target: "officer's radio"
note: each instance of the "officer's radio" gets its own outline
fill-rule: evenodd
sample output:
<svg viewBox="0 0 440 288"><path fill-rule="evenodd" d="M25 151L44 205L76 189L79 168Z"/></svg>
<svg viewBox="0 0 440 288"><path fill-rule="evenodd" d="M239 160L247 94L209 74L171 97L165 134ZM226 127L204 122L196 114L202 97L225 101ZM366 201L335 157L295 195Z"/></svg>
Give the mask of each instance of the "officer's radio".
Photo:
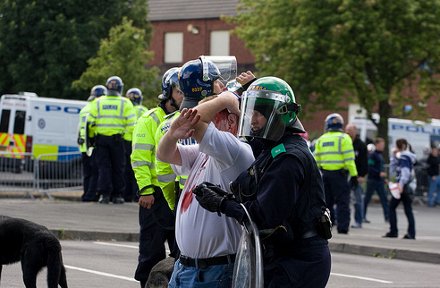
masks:
<svg viewBox="0 0 440 288"><path fill-rule="evenodd" d="M333 237L331 231L332 227L332 223L330 217L330 212L328 208L324 207L322 207L321 214L319 218L318 219L316 227L317 232L321 237L325 239L329 239Z"/></svg>

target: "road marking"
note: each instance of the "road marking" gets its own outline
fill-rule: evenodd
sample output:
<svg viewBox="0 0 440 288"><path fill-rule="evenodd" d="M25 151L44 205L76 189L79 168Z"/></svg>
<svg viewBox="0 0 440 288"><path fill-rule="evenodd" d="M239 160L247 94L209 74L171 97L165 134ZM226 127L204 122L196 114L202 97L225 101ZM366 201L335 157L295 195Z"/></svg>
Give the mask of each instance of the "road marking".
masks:
<svg viewBox="0 0 440 288"><path fill-rule="evenodd" d="M93 241L94 244L103 245L118 247L121 247L135 249L139 249L139 247L137 246L122 244L111 243L95 241L94 243Z"/></svg>
<svg viewBox="0 0 440 288"><path fill-rule="evenodd" d="M129 277L122 276L108 273L93 270L77 267L68 265L64 265L65 267L69 269L76 270L93 274L103 276L110 277L133 282L139 282L133 278Z"/></svg>
<svg viewBox="0 0 440 288"><path fill-rule="evenodd" d="M110 243L106 242L94 241L93 243L95 244L102 245L118 247L128 248L133 249L139 249L139 247L137 246L122 244ZM168 249L166 249L166 253L170 253L170 250Z"/></svg>
<svg viewBox="0 0 440 288"><path fill-rule="evenodd" d="M349 278L353 278L363 280L369 281L382 283L387 284L391 284L394 282L390 281L373 278L359 276L351 275L336 273L331 273L331 275L343 277Z"/></svg>

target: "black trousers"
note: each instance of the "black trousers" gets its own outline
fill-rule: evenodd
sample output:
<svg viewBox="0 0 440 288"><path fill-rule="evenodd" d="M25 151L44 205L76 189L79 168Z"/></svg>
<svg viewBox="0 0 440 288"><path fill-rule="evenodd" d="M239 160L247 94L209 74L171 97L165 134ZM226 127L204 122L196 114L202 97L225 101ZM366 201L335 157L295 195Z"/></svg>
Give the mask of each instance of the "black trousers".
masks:
<svg viewBox="0 0 440 288"><path fill-rule="evenodd" d="M124 175L125 167L124 144L121 135L108 136L98 135L96 138L96 152L96 162L98 166L98 193L106 197L122 197L125 189L125 184Z"/></svg>
<svg viewBox="0 0 440 288"><path fill-rule="evenodd" d="M98 171L97 166L95 162L95 158L96 153L92 153L90 157L84 152L82 152L83 177L83 188L84 192L81 197L82 201L97 201L97 187Z"/></svg>
<svg viewBox="0 0 440 288"><path fill-rule="evenodd" d="M408 221L408 225L407 232L408 236L415 238L416 235L415 222L412 206L413 197L411 189L408 184L406 184L401 195L401 199L396 199L393 197L391 197L389 205L390 209L389 213L390 229L390 233L395 234L393 235L398 235L397 216L396 210L398 205L402 202L404 207L404 211Z"/></svg>
<svg viewBox="0 0 440 288"><path fill-rule="evenodd" d="M176 256L174 252L177 246L175 243L174 220L175 220L174 214L169 207L162 193L155 193L155 201L150 210L139 206L139 222L140 228L138 264L134 278L139 281L146 282L153 266L166 257L165 244L166 240L171 251L171 256Z"/></svg>
<svg viewBox="0 0 440 288"><path fill-rule="evenodd" d="M130 157L132 152L132 143L133 142L124 140L125 154L125 177L126 186L124 192L123 197L126 202L130 202L135 201L137 197L138 187L135 177L135 175L131 165L131 161Z"/></svg>
<svg viewBox="0 0 440 288"><path fill-rule="evenodd" d="M298 240L290 249L293 253L286 253L275 260L268 263L264 259L264 286L272 288L292 288L297 287L324 288L328 281L331 269L331 255L329 250L327 241L317 236L311 238Z"/></svg>
<svg viewBox="0 0 440 288"><path fill-rule="evenodd" d="M350 188L348 184L348 173L344 170L338 170L334 171L322 170L325 193L325 198L327 206L331 213L331 219L333 223L337 222L337 228L338 232L348 232L349 228L350 220ZM335 212L334 205L336 205L336 215Z"/></svg>

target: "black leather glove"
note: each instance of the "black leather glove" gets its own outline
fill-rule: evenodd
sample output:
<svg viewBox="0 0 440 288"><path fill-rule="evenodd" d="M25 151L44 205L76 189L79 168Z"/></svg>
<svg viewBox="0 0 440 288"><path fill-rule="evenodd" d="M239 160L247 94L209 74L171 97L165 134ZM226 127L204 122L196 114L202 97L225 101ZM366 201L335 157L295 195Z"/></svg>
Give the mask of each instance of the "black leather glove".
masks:
<svg viewBox="0 0 440 288"><path fill-rule="evenodd" d="M225 191L218 186L208 182L204 182L195 187L193 192L196 196L197 201L199 202L202 207L211 212L217 212L220 217L221 213L220 209L222 202L226 199L231 199L234 197L232 193Z"/></svg>
<svg viewBox="0 0 440 288"><path fill-rule="evenodd" d="M350 179L350 183L351 187L357 187L358 185L358 180L357 176L352 176Z"/></svg>

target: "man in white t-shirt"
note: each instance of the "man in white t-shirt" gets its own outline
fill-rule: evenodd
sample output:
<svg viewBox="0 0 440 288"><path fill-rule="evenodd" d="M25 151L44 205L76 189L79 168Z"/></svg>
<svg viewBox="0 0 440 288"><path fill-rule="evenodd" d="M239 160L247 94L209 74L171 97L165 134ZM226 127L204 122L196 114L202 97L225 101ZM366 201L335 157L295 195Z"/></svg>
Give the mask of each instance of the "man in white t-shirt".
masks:
<svg viewBox="0 0 440 288"><path fill-rule="evenodd" d="M175 264L169 287L193 287L202 283L208 287L230 287L235 257L242 229L240 224L234 219L212 213L200 206L192 191L199 184L206 181L219 185L223 189L229 191L229 183L234 180L239 174L250 166L254 159L251 147L236 138L239 117L238 100L235 95L229 92L224 92L217 97L203 103L192 109L183 109L181 114L173 123L168 131L161 140L157 152L157 156L160 160L173 164L177 173L189 175L176 210L176 239L181 255ZM183 146L176 143L179 139L184 139L192 137L200 144ZM195 98L193 92L201 89L185 89L185 85L180 86L186 97ZM209 95L221 90L217 83L213 83L214 87ZM183 71L186 64L182 67Z"/></svg>

